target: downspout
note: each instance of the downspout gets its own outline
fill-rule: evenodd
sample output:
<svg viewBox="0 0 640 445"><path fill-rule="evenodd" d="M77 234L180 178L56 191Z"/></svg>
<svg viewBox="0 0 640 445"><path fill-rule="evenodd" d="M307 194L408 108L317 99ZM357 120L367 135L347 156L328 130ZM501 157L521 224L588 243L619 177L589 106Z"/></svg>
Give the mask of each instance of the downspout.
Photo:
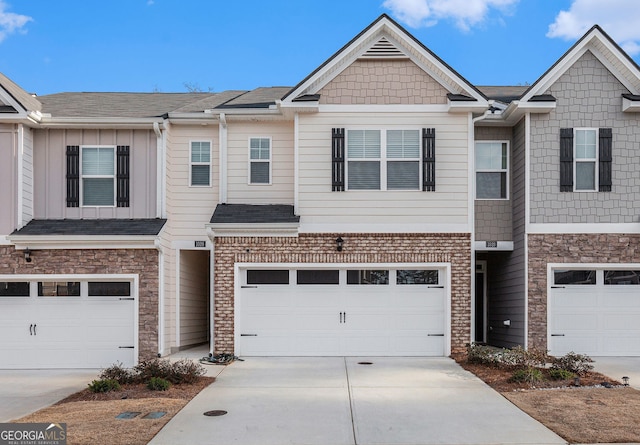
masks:
<svg viewBox="0 0 640 445"><path fill-rule="evenodd" d="M209 301L210 307L209 313L210 321L210 331L209 335L210 341L209 350L210 354L215 354L215 317L214 319L215 311L215 239L215 235L211 227L206 228L207 235L211 242L210 257L210 303Z"/></svg>
<svg viewBox="0 0 640 445"><path fill-rule="evenodd" d="M294 214L298 216L299 198L299 113L296 112L294 116Z"/></svg>
<svg viewBox="0 0 640 445"><path fill-rule="evenodd" d="M24 213L23 205L24 207L24 128L22 124L18 124L17 129L17 174L17 192L16 227L19 229L23 227L24 219L23 221Z"/></svg>
<svg viewBox="0 0 640 445"><path fill-rule="evenodd" d="M220 113L219 118L219 203L227 203L227 156L228 152L227 141L227 122L225 113Z"/></svg>
<svg viewBox="0 0 640 445"><path fill-rule="evenodd" d="M475 318L476 308L476 281L475 277L476 269L475 228L475 151L475 129L476 123L485 119L491 114L491 110L486 110L483 114L475 118L470 119L469 143L470 151L469 174L469 178L473 178L469 182L470 209L471 243L471 327L470 337L472 342L476 341L475 336L475 331L474 327L477 321ZM487 275L485 273L485 281ZM470 117L473 115L470 112ZM491 107L491 100L489 104Z"/></svg>
<svg viewBox="0 0 640 445"><path fill-rule="evenodd" d="M153 122L153 129L156 135L157 164L156 173L157 177L156 186L156 193L157 197L156 202L156 217L161 218L165 216L165 210L164 206L166 186L166 169L165 158L166 154L165 145L165 140L164 135L160 128L160 124L157 122Z"/></svg>
<svg viewBox="0 0 640 445"><path fill-rule="evenodd" d="M158 347L158 357L161 357L164 351L165 345L164 336L165 338L165 285L164 281L165 277L164 268L164 251L161 240L159 238L154 241L155 246L158 251L158 261L159 265L158 276Z"/></svg>

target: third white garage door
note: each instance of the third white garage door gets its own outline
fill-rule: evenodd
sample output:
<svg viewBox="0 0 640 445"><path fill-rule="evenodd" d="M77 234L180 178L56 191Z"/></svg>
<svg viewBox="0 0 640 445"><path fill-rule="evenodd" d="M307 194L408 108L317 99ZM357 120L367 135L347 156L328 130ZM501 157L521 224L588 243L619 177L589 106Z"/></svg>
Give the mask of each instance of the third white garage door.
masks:
<svg viewBox="0 0 640 445"><path fill-rule="evenodd" d="M239 356L441 356L446 354L448 341L446 268L420 269L416 268L398 269L379 268L346 270L338 268L306 269L268 269L258 267L240 270L241 287L236 307L236 350Z"/></svg>
<svg viewBox="0 0 640 445"><path fill-rule="evenodd" d="M549 347L551 355L563 355L571 351L592 356L640 356L640 270L628 270L613 265L606 268L594 268L575 270L565 268L552 270L550 278L551 284L548 299L549 322L548 331Z"/></svg>

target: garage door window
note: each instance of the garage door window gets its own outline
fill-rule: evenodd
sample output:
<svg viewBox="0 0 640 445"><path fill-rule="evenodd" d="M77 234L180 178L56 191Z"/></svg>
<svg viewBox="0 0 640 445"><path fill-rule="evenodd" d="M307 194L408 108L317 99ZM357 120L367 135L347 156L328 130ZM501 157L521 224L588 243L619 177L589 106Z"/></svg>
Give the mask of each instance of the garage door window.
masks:
<svg viewBox="0 0 640 445"><path fill-rule="evenodd" d="M247 284L252 285L266 285L289 284L289 270L247 270Z"/></svg>
<svg viewBox="0 0 640 445"><path fill-rule="evenodd" d="M389 270L347 270L347 284L352 285L389 285Z"/></svg>
<svg viewBox="0 0 640 445"><path fill-rule="evenodd" d="M437 285L439 276L438 274L438 270L397 270L396 284L401 285Z"/></svg>
<svg viewBox="0 0 640 445"><path fill-rule="evenodd" d="M596 285L596 270L554 270L554 285Z"/></svg>
<svg viewBox="0 0 640 445"><path fill-rule="evenodd" d="M101 297L108 296L118 297L129 296L131 295L131 282L88 282L88 294L91 298L91 296Z"/></svg>
<svg viewBox="0 0 640 445"><path fill-rule="evenodd" d="M604 285L640 285L640 271L620 270L605 270L604 273Z"/></svg>
<svg viewBox="0 0 640 445"><path fill-rule="evenodd" d="M38 282L38 297L80 297L80 282Z"/></svg>
<svg viewBox="0 0 640 445"><path fill-rule="evenodd" d="M339 284L339 270L297 270L297 285L320 285L324 284L335 285Z"/></svg>
<svg viewBox="0 0 640 445"><path fill-rule="evenodd" d="M28 282L0 282L0 297L30 297L30 287Z"/></svg>

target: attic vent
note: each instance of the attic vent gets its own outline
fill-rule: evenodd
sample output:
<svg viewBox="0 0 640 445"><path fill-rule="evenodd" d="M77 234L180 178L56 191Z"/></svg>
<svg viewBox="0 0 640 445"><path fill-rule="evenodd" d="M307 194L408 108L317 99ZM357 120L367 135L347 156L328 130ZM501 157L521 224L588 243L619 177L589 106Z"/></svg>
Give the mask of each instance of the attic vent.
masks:
<svg viewBox="0 0 640 445"><path fill-rule="evenodd" d="M380 59L381 58L408 58L405 54L392 43L388 41L384 36L380 40L368 49L361 57L369 59L374 58Z"/></svg>

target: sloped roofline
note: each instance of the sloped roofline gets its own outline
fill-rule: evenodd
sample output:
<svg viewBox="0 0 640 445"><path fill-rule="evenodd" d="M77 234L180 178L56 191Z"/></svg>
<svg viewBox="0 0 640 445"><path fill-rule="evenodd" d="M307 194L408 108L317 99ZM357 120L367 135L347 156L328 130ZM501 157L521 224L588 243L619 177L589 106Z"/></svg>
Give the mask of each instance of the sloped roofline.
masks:
<svg viewBox="0 0 640 445"><path fill-rule="evenodd" d="M33 111L36 112L40 112L42 107L41 103L34 97L23 89L4 74L0 72L0 88L10 96L16 103L22 107L24 111L28 113Z"/></svg>
<svg viewBox="0 0 640 445"><path fill-rule="evenodd" d="M440 63L446 69L481 97L486 100L486 96L478 89L421 42L393 19L385 13L384 13L375 20L329 58L282 97L281 100L284 101L292 94L325 68L328 65L335 60L351 46L381 22L385 20L395 27L423 50Z"/></svg>
<svg viewBox="0 0 640 445"><path fill-rule="evenodd" d="M541 93L538 89L551 74L561 65L579 48L588 40L598 32L605 38L607 42L611 44L614 48L636 71L636 75L640 78L640 66L619 46L617 42L613 39L596 23L558 59L550 68L546 70L544 74L539 77L521 96L523 100L530 100L531 97Z"/></svg>

